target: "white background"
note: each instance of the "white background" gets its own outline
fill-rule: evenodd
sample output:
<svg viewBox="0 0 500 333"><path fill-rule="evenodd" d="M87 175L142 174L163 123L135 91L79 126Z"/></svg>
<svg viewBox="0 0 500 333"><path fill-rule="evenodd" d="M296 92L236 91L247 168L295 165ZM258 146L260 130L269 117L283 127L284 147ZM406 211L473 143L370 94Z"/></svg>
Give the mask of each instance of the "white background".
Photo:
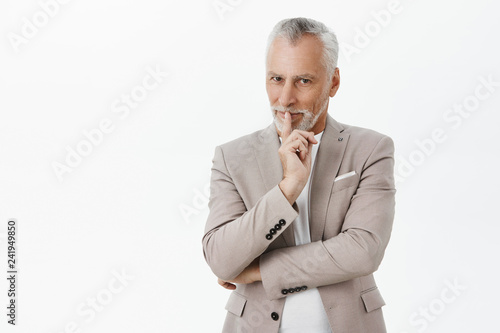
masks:
<svg viewBox="0 0 500 333"><path fill-rule="evenodd" d="M383 26L374 15L391 6L389 1L268 1L220 0L231 9L219 13L212 0L181 1L137 0L72 0L52 8L52 16L46 15L38 1L3 0L0 5L0 94L0 295L2 332L220 332L225 314L224 305L230 292L221 288L203 258L201 240L207 215L206 196L215 146L267 126L272 121L264 85L264 57L266 38L275 23L286 17L304 16L320 20L333 29L344 47L339 59L341 86L328 111L339 122L375 129L392 137L396 144L397 210L391 242L376 278L387 305L383 308L389 332L491 332L497 329L498 293L498 197L500 76L499 1L421 1L401 0ZM7 325L6 224L11 217L18 220L18 289L17 326ZM96 129L105 118L113 126L72 169L58 178L53 164L64 164L69 150L86 144L84 132ZM114 112L123 95L139 92L149 69L169 73L127 114ZM488 92L480 78L497 82ZM470 109L459 116L452 107L463 105ZM429 143L435 130L440 131L440 142ZM122 284L115 278L116 273L129 276ZM483 94L481 100L475 97L476 88ZM96 311L91 306L92 298L97 300ZM35 22L35 30L26 28Z"/></svg>

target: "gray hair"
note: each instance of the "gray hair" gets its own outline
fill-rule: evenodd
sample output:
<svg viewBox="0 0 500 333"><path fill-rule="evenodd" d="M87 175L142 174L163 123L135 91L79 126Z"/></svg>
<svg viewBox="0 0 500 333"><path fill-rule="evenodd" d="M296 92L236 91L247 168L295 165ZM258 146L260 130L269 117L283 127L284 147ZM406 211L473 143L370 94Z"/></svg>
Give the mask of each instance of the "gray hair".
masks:
<svg viewBox="0 0 500 333"><path fill-rule="evenodd" d="M266 51L266 59L271 45L277 37L285 38L291 45L295 45L301 38L305 34L310 34L316 36L323 44L324 49L323 54L323 64L327 71L328 77L331 78L337 66L338 54L338 50L339 48L336 36L330 29L321 22L307 18L300 17L296 18L285 19L277 23L269 35Z"/></svg>

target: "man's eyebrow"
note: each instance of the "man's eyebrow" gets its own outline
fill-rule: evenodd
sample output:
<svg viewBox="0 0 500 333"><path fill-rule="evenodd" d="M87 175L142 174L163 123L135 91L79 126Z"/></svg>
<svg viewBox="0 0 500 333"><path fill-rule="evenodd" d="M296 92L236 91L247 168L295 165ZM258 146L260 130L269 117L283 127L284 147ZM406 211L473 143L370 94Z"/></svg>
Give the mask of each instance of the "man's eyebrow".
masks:
<svg viewBox="0 0 500 333"><path fill-rule="evenodd" d="M280 75L274 72L270 71L267 73L267 76L272 76L272 77L276 76L280 76L280 77L283 75Z"/></svg>
<svg viewBox="0 0 500 333"><path fill-rule="evenodd" d="M304 79L302 78L310 79L314 79L317 77L315 76L314 75L305 73L306 74L302 74L292 77L296 80L297 79Z"/></svg>
<svg viewBox="0 0 500 333"><path fill-rule="evenodd" d="M314 79L317 77L311 74L305 73L304 74L300 74L292 77L294 80L301 79ZM278 74L271 71L269 71L268 74L268 76L272 77L276 76L281 77L285 77L282 75Z"/></svg>

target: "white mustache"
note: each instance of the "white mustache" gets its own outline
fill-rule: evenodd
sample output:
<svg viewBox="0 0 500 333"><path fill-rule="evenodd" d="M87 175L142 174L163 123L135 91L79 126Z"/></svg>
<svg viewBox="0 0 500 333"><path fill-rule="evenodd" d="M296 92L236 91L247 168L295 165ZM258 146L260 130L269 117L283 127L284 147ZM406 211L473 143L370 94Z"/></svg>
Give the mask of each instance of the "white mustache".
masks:
<svg viewBox="0 0 500 333"><path fill-rule="evenodd" d="M287 111L291 113L292 114L307 113L310 111L306 110L294 110L290 108L286 108L282 106L275 106L277 107L273 107L273 109L274 111L285 112Z"/></svg>

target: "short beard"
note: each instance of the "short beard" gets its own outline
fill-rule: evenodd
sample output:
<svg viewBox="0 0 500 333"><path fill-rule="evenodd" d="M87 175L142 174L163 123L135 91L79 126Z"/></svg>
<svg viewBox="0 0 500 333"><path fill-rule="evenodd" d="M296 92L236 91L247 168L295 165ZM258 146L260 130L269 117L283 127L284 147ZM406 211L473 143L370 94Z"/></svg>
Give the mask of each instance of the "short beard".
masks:
<svg viewBox="0 0 500 333"><path fill-rule="evenodd" d="M328 107L328 98L325 98L325 101L321 107L320 112L315 115L307 109L301 110L296 110L293 108L288 108L281 106L272 106L271 109L274 123L277 129L281 132L283 131L283 122L276 113L279 111L284 112L288 111L292 114L297 113L302 113L303 115L301 122L295 126L292 123L292 131L296 129L301 130L308 131L312 129L317 122L320 116L321 116L327 111Z"/></svg>

